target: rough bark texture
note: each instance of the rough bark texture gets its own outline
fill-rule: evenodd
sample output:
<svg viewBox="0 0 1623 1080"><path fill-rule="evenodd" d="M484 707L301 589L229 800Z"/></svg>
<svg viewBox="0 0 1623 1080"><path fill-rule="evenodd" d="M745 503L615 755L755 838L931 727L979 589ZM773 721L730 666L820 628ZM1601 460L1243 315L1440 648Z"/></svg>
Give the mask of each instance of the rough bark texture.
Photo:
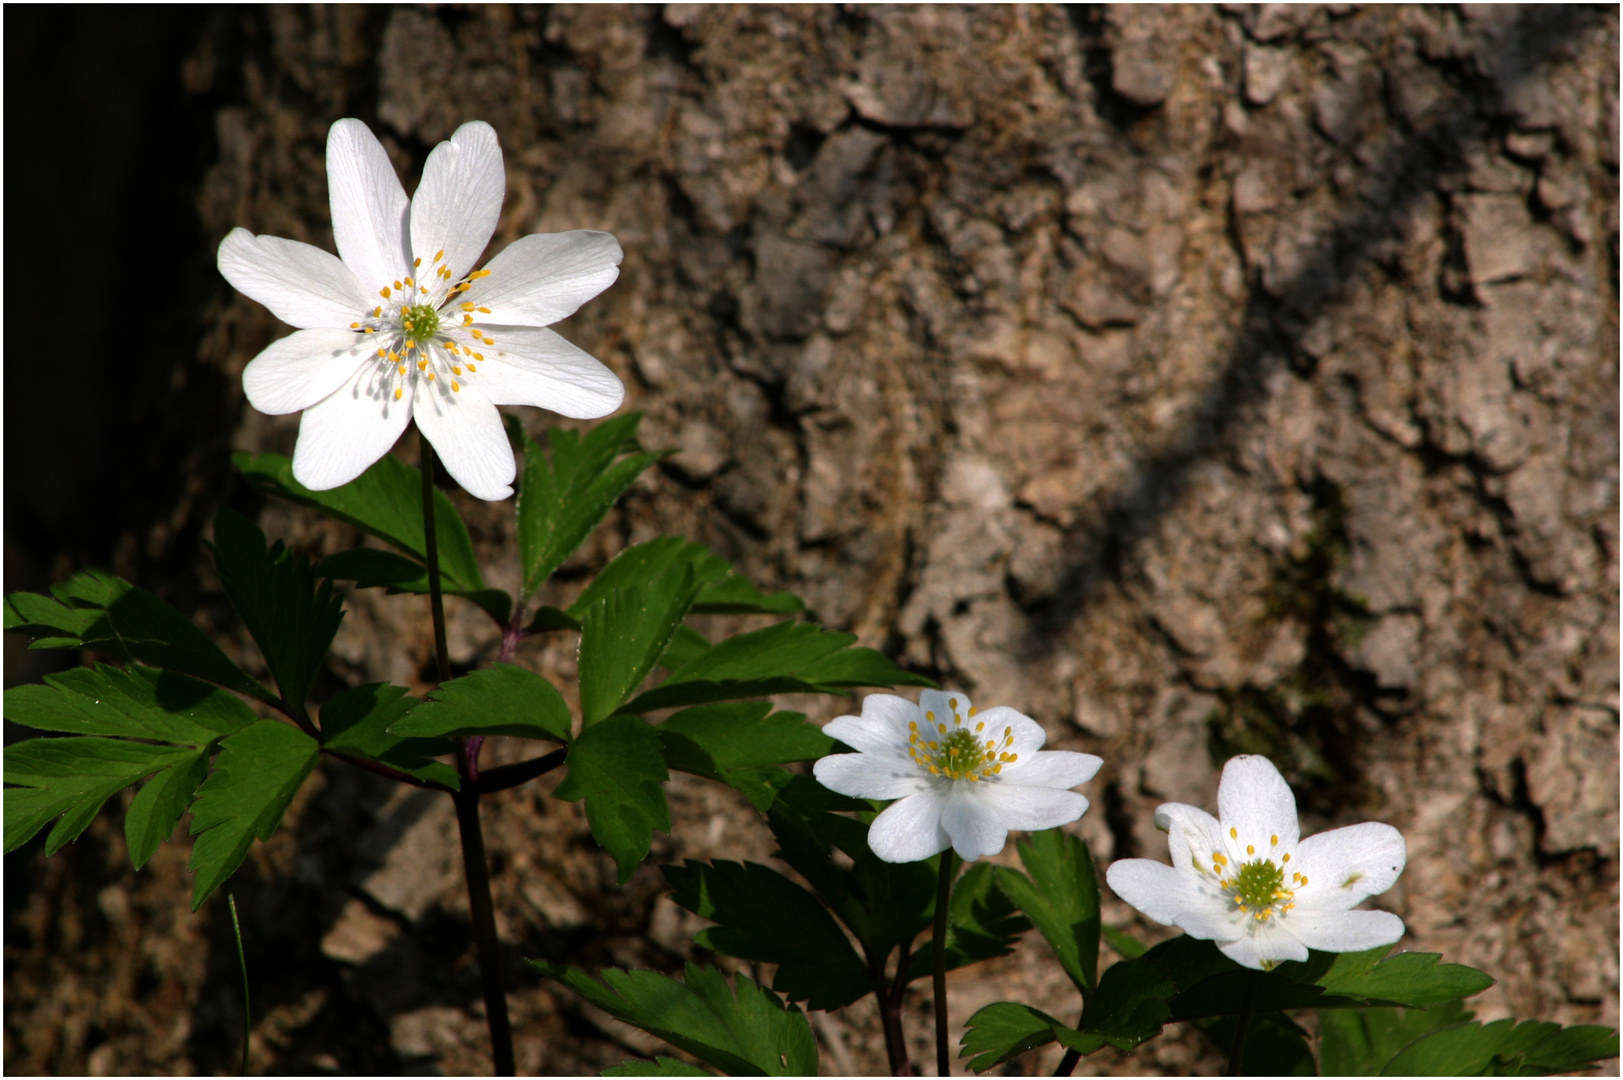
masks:
<svg viewBox="0 0 1623 1080"><path fill-rule="evenodd" d="M229 9L177 41L121 14L119 43L158 37L152 59L119 76L94 60L109 30L79 20L65 30L96 104L107 161L34 180L40 200L75 192L126 222L81 260L111 298L63 369L108 389L89 401L138 452L54 456L38 488L8 476L8 588L38 587L88 561L116 567L211 622L254 664L196 545L221 500L316 555L355 544L353 533L244 493L224 465L228 448L291 452L297 422L246 410L236 376L284 327L211 276L212 246L234 225L331 247L322 147L331 121L357 115L376 129L412 188L429 148L470 117L492 122L506 151L509 197L492 250L529 231L608 228L627 250L621 281L561 330L620 372L651 447L676 446L568 570L583 575L625 543L672 531L709 543L767 586L797 590L821 619L955 686L1038 717L1056 744L1106 758L1081 830L1100 859L1165 853L1150 813L1163 800L1212 805L1219 762L1241 749L1270 753L1297 787L1308 831L1373 818L1404 830L1410 865L1381 905L1404 915L1407 948L1438 951L1498 976L1479 1014L1618 1023L1618 20L1613 8L717 8ZM258 1071L488 1070L450 801L327 768L232 885L245 912ZM5 1064L8 1072L232 1071L242 1008L222 896L190 916L183 837L135 875L114 812L51 861L34 846L8 860ZM762 822L727 791L684 779L670 785L677 826L627 888L546 780L486 803L522 1071L592 1072L654 1044L517 966L517 956L677 969L696 924L663 899L658 864L682 857L766 858L772 846ZM354 594L325 689L377 678L425 687L432 655L423 600ZM1005 997L1069 1016L1076 1005L1035 939L1016 956L953 978L953 1018ZM877 1019L868 1004L816 1023L827 1072L881 1070ZM1212 1071L1221 1061L1186 1033L1129 1058L1100 1054L1083 1071ZM500 584L517 584L509 509L457 495ZM13 377L8 436L37 451L62 431ZM453 610L454 661L488 660L496 635L477 611ZM568 684L572 650L556 642L519 658ZM150 209L141 183L195 199L197 220ZM909 1005L916 1060L929 1063L926 990ZM8 57L45 37L8 17ZM8 682L37 672L8 642ZM1131 927L1135 916L1111 898L1106 920ZM169 277L164 296L123 297Z"/></svg>

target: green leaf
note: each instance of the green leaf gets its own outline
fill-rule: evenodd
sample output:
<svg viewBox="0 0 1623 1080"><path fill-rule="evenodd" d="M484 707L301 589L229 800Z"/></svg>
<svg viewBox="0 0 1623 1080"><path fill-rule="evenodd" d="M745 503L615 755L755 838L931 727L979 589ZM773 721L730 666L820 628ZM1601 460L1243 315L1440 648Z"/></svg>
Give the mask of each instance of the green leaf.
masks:
<svg viewBox="0 0 1623 1080"><path fill-rule="evenodd" d="M364 548L335 553L322 560L314 570L319 576L339 580L352 580L360 588L383 587L390 593L428 594L430 590L426 565L400 555L376 549ZM482 608L499 624L505 626L511 615L512 597L506 592L496 589L465 589L448 586L442 573L442 591L447 595L462 597Z"/></svg>
<svg viewBox="0 0 1623 1080"><path fill-rule="evenodd" d="M1063 969L1086 999L1095 987L1101 926L1099 889L1092 857L1085 842L1054 828L1035 833L1018 843L1017 850L1029 877L1005 866L997 869L997 882L1002 891L1032 920L1054 951Z"/></svg>
<svg viewBox="0 0 1623 1080"><path fill-rule="evenodd" d="M620 1020L645 1030L731 1075L807 1076L817 1074L817 1047L805 1015L742 975L735 976L736 992L728 987L724 976L714 968L686 965L685 983L651 971L603 970L601 983L586 974L558 964L532 960L530 964Z"/></svg>
<svg viewBox="0 0 1623 1080"><path fill-rule="evenodd" d="M191 865L195 878L192 906L194 911L241 864L254 838L269 840L289 803L314 765L320 748L315 740L295 728L274 720L262 720L222 741L214 771L197 792L190 831L194 837Z"/></svg>
<svg viewBox="0 0 1623 1080"><path fill-rule="evenodd" d="M1372 1008L1323 1010L1319 1014L1321 1035L1319 1055L1323 1075L1378 1076L1382 1067L1406 1046L1422 1036L1442 1028L1455 1026L1469 1020L1472 1015L1460 1001L1455 1001L1424 1009Z"/></svg>
<svg viewBox="0 0 1623 1080"><path fill-rule="evenodd" d="M118 578L95 571L85 571L51 588L55 599L36 594L16 593L7 599L5 628L35 636L31 648L62 647L92 650L194 676L275 705L278 698L235 665L199 628L157 597Z"/></svg>
<svg viewBox="0 0 1623 1080"><path fill-rule="evenodd" d="M969 1018L961 1044L960 1057L974 1057L968 1067L979 1074L1032 1050L1055 1041L1055 1029L1066 1026L1037 1009L1011 1002L998 1002L981 1008Z"/></svg>
<svg viewBox="0 0 1623 1080"><path fill-rule="evenodd" d="M630 585L605 595L584 612L579 653L580 689L583 727L589 727L616 712L651 670L687 612L698 587L692 566L685 566L677 574L655 579L638 586Z"/></svg>
<svg viewBox="0 0 1623 1080"><path fill-rule="evenodd" d="M724 640L676 669L663 683L633 700L625 711L641 713L663 708L793 692L842 693L856 686L935 685L929 680L899 668L882 654L868 648L852 648L856 636L824 630L815 624L783 622Z"/></svg>
<svg viewBox="0 0 1623 1080"><path fill-rule="evenodd" d="M1098 1037L1121 1050L1129 1050L1159 1033L1163 1025L1174 1018L1170 1004L1183 988L1196 986L1216 975L1243 970L1210 943L1181 935L1156 946L1137 959L1118 962L1105 971L1084 1010L1079 1026L1080 1034Z"/></svg>
<svg viewBox="0 0 1623 1080"><path fill-rule="evenodd" d="M730 563L712 553L702 545L671 536L663 536L624 550L607 565L566 610L569 616L584 623L587 613L609 595L631 588L647 588L682 578L685 567L691 567L696 589L730 572Z"/></svg>
<svg viewBox="0 0 1623 1080"><path fill-rule="evenodd" d="M345 691L328 700L320 711L322 748L349 758L375 761L422 780L440 783L453 789L459 789L460 777L454 768L433 758L454 754L455 746L447 738L403 736L388 729L421 705L417 699L408 696L404 688L374 682Z"/></svg>
<svg viewBox="0 0 1623 1080"><path fill-rule="evenodd" d="M768 595L763 594L746 578L740 574L734 573L703 587L692 609L697 614L798 614L805 610L805 603L793 593L782 591Z"/></svg>
<svg viewBox="0 0 1623 1080"><path fill-rule="evenodd" d="M665 455L643 452L615 462L620 453L636 450L636 429L642 414L630 413L600 423L582 439L578 433L555 427L548 433L552 451L550 464L536 441L524 436L524 471L516 508L521 556L524 568L524 596L532 594L580 545L642 471Z"/></svg>
<svg viewBox="0 0 1623 1080"><path fill-rule="evenodd" d="M4 791L5 850L11 851L28 840L53 818L63 816L46 839L46 855L51 855L80 835L107 799L152 773L182 761L190 751L179 747L96 737L36 738L8 746L4 755L4 782L21 786Z"/></svg>
<svg viewBox="0 0 1623 1080"><path fill-rule="evenodd" d="M678 627L671 637L659 659L658 666L670 671L675 670L711 648L711 643L696 630L685 624Z"/></svg>
<svg viewBox="0 0 1623 1080"><path fill-rule="evenodd" d="M1562 1027L1540 1033L1535 1029L1554 1025L1536 1025L1531 1021L1517 1026L1497 1055L1494 1068L1498 1075L1547 1075L1573 1072L1591 1067L1594 1062L1619 1057L1619 1038L1616 1029L1595 1025ZM1524 1038L1522 1031L1534 1027Z"/></svg>
<svg viewBox="0 0 1623 1080"><path fill-rule="evenodd" d="M1140 942L1124 931L1108 926L1102 926L1102 936L1105 942L1124 959L1136 959L1144 954L1150 947Z"/></svg>
<svg viewBox="0 0 1623 1080"><path fill-rule="evenodd" d="M673 888L672 901L717 925L698 932L694 941L702 947L740 958L779 965L771 987L794 1001L806 1001L808 1009L831 1010L850 1004L875 989L874 979L833 918L815 897L777 871L760 864L719 861L709 864L689 860L684 865L661 868Z"/></svg>
<svg viewBox="0 0 1623 1080"><path fill-rule="evenodd" d="M342 600L333 596L330 582L318 582L307 560L286 551L280 541L268 549L265 534L249 520L228 507L221 507L215 518L215 537L211 549L225 590L262 653L287 705L301 709L343 617Z"/></svg>
<svg viewBox="0 0 1623 1080"><path fill-rule="evenodd" d="M949 903L947 935L947 970L953 970L983 960L1009 954L1018 936L1031 927L1031 923L1019 914L1004 893L997 888L993 864L980 862L961 875L954 885ZM927 942L914 953L908 972L909 981L932 975L934 942Z"/></svg>
<svg viewBox="0 0 1623 1080"><path fill-rule="evenodd" d="M1283 1014L1262 1012L1255 1016L1246 1039L1240 1073L1249 1076L1316 1076L1319 1072L1307 1035L1300 1026ZM1225 1016L1199 1022L1197 1026L1219 1047L1227 1048L1233 1045L1238 1017Z"/></svg>
<svg viewBox="0 0 1623 1080"><path fill-rule="evenodd" d="M237 453L232 460L254 490L276 495L312 508L373 535L426 565L426 547L422 505L422 476L420 471L386 454L352 482L319 493L306 488L293 478L291 460L280 455ZM435 527L442 580L446 591L457 596L486 592L466 526L448 497L438 489L434 491ZM426 573L420 590L411 583L399 583L395 587L409 591L426 591Z"/></svg>
<svg viewBox="0 0 1623 1080"><path fill-rule="evenodd" d="M24 843L56 815L66 815L47 839L47 855L79 836L108 798L150 774L157 774L137 795L126 816L126 835L133 863L140 869L160 842L171 834L207 768L207 758L216 740L255 723L254 713L232 694L181 675L137 666L125 671L105 665L46 676L47 685L18 686L5 692L4 711L8 720L43 730L160 741L166 745L109 738L35 739L16 744L5 751L7 781L27 786L6 791L6 851Z"/></svg>
<svg viewBox="0 0 1623 1080"><path fill-rule="evenodd" d="M587 818L594 837L616 859L620 884L625 884L650 849L653 829L669 832L669 812L661 785L668 777L655 728L636 717L620 716L607 719L583 731L569 746L566 761L568 773L555 790L556 797L570 801L585 799Z"/></svg>
<svg viewBox="0 0 1623 1080"><path fill-rule="evenodd" d="M388 729L393 736L456 737L475 735L499 735L569 742L572 718L560 693L545 678L512 664L501 663L442 684L422 703Z"/></svg>
<svg viewBox="0 0 1623 1080"><path fill-rule="evenodd" d="M630 1060L620 1065L605 1069L601 1075L608 1076L712 1076L713 1074L703 1069L669 1057L659 1056L652 1062L641 1060Z"/></svg>
<svg viewBox="0 0 1623 1080"><path fill-rule="evenodd" d="M1494 985L1491 977L1465 965L1440 963L1440 954L1404 952L1382 959L1391 946L1382 946L1367 951L1350 953L1313 953L1307 962L1282 964L1274 970L1282 977L1299 982L1310 982L1323 988L1328 993L1378 1004L1421 1007L1472 996Z"/></svg>
<svg viewBox="0 0 1623 1080"><path fill-rule="evenodd" d="M834 743L799 712L772 712L768 702L746 702L701 706L676 713L657 728L668 768L714 779L743 792L760 811L766 811L776 799L778 790L788 782L789 774L776 766L782 763L816 759L827 753Z"/></svg>
<svg viewBox="0 0 1623 1080"><path fill-rule="evenodd" d="M208 773L210 747L204 747L193 751L154 775L140 788L126 812L125 821L126 843L133 866L139 871L163 842L169 839Z"/></svg>

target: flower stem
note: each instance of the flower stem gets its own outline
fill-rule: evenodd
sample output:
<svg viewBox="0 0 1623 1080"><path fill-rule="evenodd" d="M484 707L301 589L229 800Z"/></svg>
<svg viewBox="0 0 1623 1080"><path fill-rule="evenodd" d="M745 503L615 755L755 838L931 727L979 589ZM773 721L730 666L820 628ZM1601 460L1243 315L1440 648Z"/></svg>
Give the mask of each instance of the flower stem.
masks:
<svg viewBox="0 0 1623 1080"><path fill-rule="evenodd" d="M938 1074L943 1077L951 1075L946 982L946 942L950 895L955 863L955 852L950 847L941 854L932 944Z"/></svg>
<svg viewBox="0 0 1623 1080"><path fill-rule="evenodd" d="M895 978L876 993L880 1011L889 1067L893 1076L915 1076L908 1052L902 1024L902 1006L908 981L906 975L911 956L911 941L904 941L899 951ZM884 961L881 957L880 964L882 970Z"/></svg>
<svg viewBox="0 0 1623 1080"><path fill-rule="evenodd" d="M1253 1022L1255 1003L1255 979L1247 972L1236 1028L1225 1075L1232 1076L1244 1076L1242 1068L1244 1052L1250 1028Z"/></svg>
<svg viewBox="0 0 1623 1080"><path fill-rule="evenodd" d="M432 619L435 638L436 657L438 678L442 682L450 680L450 674L440 571L438 561L438 547L434 508L434 477L436 460L432 445L419 428L421 463L424 532Z"/></svg>
<svg viewBox="0 0 1623 1080"><path fill-rule="evenodd" d="M251 1035L251 1011L248 974L237 909L233 894L228 894L228 902L243 981L244 999L244 1022L242 1060L239 1075L248 1076Z"/></svg>

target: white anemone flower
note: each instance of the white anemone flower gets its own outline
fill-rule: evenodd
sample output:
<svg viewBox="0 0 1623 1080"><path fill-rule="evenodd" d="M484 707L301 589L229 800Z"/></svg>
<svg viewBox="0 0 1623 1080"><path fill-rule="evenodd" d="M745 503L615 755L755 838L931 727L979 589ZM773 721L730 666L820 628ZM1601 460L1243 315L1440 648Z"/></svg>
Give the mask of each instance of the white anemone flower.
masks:
<svg viewBox="0 0 1623 1080"><path fill-rule="evenodd" d="M1233 757L1224 768L1218 794L1219 818L1186 804L1165 803L1156 810L1156 827L1167 831L1172 866L1146 859L1120 859L1107 868L1107 883L1121 898L1158 923L1181 927L1189 936L1216 942L1223 953L1244 966L1264 971L1285 960L1307 960L1310 949L1332 952L1359 951L1395 943L1405 931L1401 918L1388 912L1352 909L1356 904L1391 887L1406 865L1406 844L1399 830L1382 823L1357 824L1301 838L1294 796L1275 766L1264 756Z"/></svg>
<svg viewBox="0 0 1623 1080"><path fill-rule="evenodd" d="M417 192L409 202L381 143L359 119L340 119L330 129L326 151L332 222L338 257L308 244L234 229L220 244L217 267L231 284L297 330L259 353L243 373L249 403L265 414L303 413L293 461L293 476L308 488L321 491L349 482L385 454L414 418L456 482L479 499L498 500L511 495L516 466L496 405L534 405L574 418L594 418L613 412L623 400L623 386L607 367L545 326L568 316L615 281L623 251L608 232L582 231L525 236L474 270L496 226L505 193L505 171L495 131L483 121L464 124L429 154Z"/></svg>
<svg viewBox="0 0 1623 1080"><path fill-rule="evenodd" d="M964 694L924 690L917 705L894 695L872 694L863 701L861 716L838 716L823 731L859 752L827 756L814 763L814 775L824 786L851 797L898 800L876 817L869 830L868 845L880 859L895 863L919 861L951 847L967 862L1002 851L1010 829L1042 830L1074 821L1090 807L1087 797L1068 789L1093 778L1103 762L1098 756L1068 751L1041 751L1047 735L1039 724L1008 706L977 712Z"/></svg>

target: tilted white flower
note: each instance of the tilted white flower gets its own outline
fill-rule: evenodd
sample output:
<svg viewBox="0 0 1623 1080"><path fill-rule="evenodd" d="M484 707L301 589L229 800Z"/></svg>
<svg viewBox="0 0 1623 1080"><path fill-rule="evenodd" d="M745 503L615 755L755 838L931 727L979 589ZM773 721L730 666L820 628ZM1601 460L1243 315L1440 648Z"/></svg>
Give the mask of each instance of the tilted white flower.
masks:
<svg viewBox="0 0 1623 1080"><path fill-rule="evenodd" d="M1284 960L1307 960L1309 949L1332 952L1358 951L1395 943L1404 933L1404 922L1393 913L1351 909L1365 898L1385 892L1397 879L1406 863L1406 845L1399 830L1381 823L1360 823L1300 839L1295 799L1276 767L1264 756L1233 757L1224 768L1218 794L1219 818L1186 804L1165 803L1156 810L1156 826L1167 831L1172 866L1146 859L1120 859L1107 868L1107 883L1122 899L1157 922L1181 928L1192 937L1215 941L1226 955L1249 968L1265 970Z"/></svg>
<svg viewBox="0 0 1623 1080"><path fill-rule="evenodd" d="M534 405L578 419L604 416L619 407L625 391L610 369L545 326L569 315L616 280L622 248L608 232L583 231L525 236L474 271L497 223L505 191L505 173L495 131L483 122L466 123L430 153L418 189L409 203L383 147L362 121L341 118L328 132L327 158L332 224L339 257L307 244L235 229L220 243L218 268L232 285L297 330L259 353L243 373L244 389L252 406L270 415L304 411L293 461L294 478L318 491L349 482L387 452L413 417L453 478L473 495L490 501L508 497L517 468L496 405Z"/></svg>
<svg viewBox="0 0 1623 1080"><path fill-rule="evenodd" d="M873 694L864 699L861 715L837 717L822 729L859 753L826 756L814 764L814 775L824 786L851 797L899 800L879 814L868 831L869 846L880 859L896 863L923 860L951 846L966 862L1001 852L1010 830L1044 830L1076 820L1089 808L1088 798L1067 789L1091 779L1103 763L1099 756L1067 751L1041 751L1047 735L1037 723L1009 707L997 707L978 713L964 694L924 690L917 705L894 695Z"/></svg>

